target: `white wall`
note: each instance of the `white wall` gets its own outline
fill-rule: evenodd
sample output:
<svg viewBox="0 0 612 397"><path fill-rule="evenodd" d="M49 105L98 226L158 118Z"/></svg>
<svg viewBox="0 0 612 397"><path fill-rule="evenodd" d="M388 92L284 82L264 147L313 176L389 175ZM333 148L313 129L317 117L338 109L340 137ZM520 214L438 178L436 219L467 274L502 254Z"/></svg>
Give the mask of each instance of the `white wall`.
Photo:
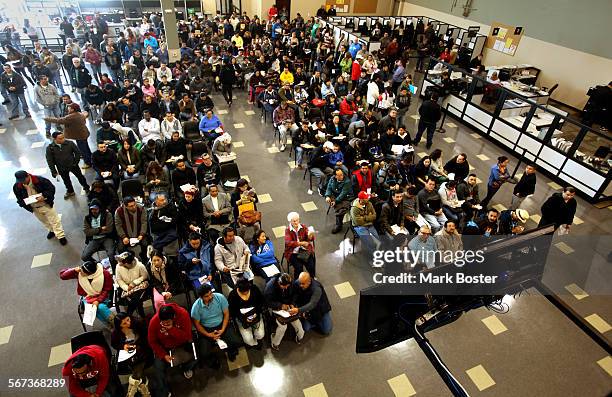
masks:
<svg viewBox="0 0 612 397"><path fill-rule="evenodd" d="M509 55L485 48L484 53L484 64L489 65L518 64L530 64L542 69L538 82L540 86L550 87L556 83L560 85L551 97L559 101L580 109L584 106L588 98L585 94L592 85L606 84L612 79L612 59L597 56L535 39L524 35L519 44L514 56ZM424 15L465 28L477 25L481 26L480 34L489 35L490 26L435 10L403 2L398 15ZM528 35L529 26L524 26ZM585 27L585 29L598 27Z"/></svg>
<svg viewBox="0 0 612 397"><path fill-rule="evenodd" d="M201 0L202 8L205 14L209 14L214 16L216 13L216 1L214 0Z"/></svg>

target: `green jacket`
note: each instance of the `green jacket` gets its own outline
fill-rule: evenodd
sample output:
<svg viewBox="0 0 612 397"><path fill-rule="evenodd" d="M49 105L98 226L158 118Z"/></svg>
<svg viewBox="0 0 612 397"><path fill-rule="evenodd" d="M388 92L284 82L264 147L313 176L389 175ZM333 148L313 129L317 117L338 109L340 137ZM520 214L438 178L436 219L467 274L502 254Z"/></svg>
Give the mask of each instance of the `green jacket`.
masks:
<svg viewBox="0 0 612 397"><path fill-rule="evenodd" d="M359 199L355 199L351 205L350 213L351 221L353 226L365 226L363 227L372 226L376 218L376 213L372 204L369 200L364 208L358 207Z"/></svg>
<svg viewBox="0 0 612 397"><path fill-rule="evenodd" d="M339 182L334 175L329 181L326 190L325 197L330 197L336 201L336 202L340 202L346 200L351 200L353 196L353 191L351 182L349 178L345 175L343 181Z"/></svg>
<svg viewBox="0 0 612 397"><path fill-rule="evenodd" d="M348 73L350 74L352 66L353 61L352 58L348 57L349 58L343 58L340 62L340 66L343 73Z"/></svg>

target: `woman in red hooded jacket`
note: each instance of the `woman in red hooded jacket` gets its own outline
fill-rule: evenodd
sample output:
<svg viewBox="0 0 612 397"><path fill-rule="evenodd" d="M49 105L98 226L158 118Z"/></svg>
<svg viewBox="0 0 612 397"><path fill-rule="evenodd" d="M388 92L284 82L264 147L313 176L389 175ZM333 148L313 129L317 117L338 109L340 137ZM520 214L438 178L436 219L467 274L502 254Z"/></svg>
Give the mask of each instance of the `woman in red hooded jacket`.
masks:
<svg viewBox="0 0 612 397"><path fill-rule="evenodd" d="M62 370L62 375L66 380L68 391L71 396L76 397L89 397L93 396L104 397L109 397L112 395L109 389L110 371L109 362L104 348L97 345L91 345L82 347L72 354L65 364Z"/></svg>

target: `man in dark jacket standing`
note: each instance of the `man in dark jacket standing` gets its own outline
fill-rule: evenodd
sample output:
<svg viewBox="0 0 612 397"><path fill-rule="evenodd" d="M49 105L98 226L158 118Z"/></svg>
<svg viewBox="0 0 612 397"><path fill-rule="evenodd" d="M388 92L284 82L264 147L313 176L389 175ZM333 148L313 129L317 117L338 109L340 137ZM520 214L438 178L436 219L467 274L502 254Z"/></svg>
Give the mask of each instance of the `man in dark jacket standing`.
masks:
<svg viewBox="0 0 612 397"><path fill-rule="evenodd" d="M71 85L76 91L80 95L84 105L87 105L84 95L86 89L92 80L91 76L88 70L78 57L74 57L72 60L73 67L69 70L70 76Z"/></svg>
<svg viewBox="0 0 612 397"><path fill-rule="evenodd" d="M524 199L528 196L534 194L536 185L536 166L533 164L528 164L525 169L525 171L521 178L514 188L513 193L510 209L515 210L519 207Z"/></svg>
<svg viewBox="0 0 612 397"><path fill-rule="evenodd" d="M553 224L555 228L555 230L561 226L564 234L569 233L570 227L572 225L577 207L577 203L574 197L576 193L576 191L574 187L569 186L564 188L563 193L555 193L545 201L541 208L542 215L538 227L541 227Z"/></svg>
<svg viewBox="0 0 612 397"><path fill-rule="evenodd" d="M90 188L78 165L81 155L76 144L72 141L67 141L62 132L57 131L52 134L53 140L46 149L46 160L52 175L54 178L59 174L63 181L66 188L65 199L75 195L74 189L69 174L72 172L76 177L84 190L88 193Z"/></svg>
<svg viewBox="0 0 612 397"><path fill-rule="evenodd" d="M118 82L123 80L123 72L121 68L122 62L121 55L110 45L106 47L107 52L104 56L104 61L111 75L111 78L116 85Z"/></svg>
<svg viewBox="0 0 612 397"><path fill-rule="evenodd" d="M224 61L220 73L219 77L222 88L222 94L228 104L231 108L233 97L232 86L237 79L235 70L229 62Z"/></svg>
<svg viewBox="0 0 612 397"><path fill-rule="evenodd" d="M53 207L55 191L55 188L49 180L43 177L31 175L24 170L20 170L15 173L16 182L13 187L13 191L19 206L34 214L37 218L48 230L47 239L57 237L62 245L66 245L67 241L61 221L57 213Z"/></svg>
<svg viewBox="0 0 612 397"><path fill-rule="evenodd" d="M19 118L18 104L21 103L22 109L26 119L31 117L25 96L25 92L26 84L22 76L15 72L9 64L5 64L3 67L4 71L0 77L0 84L2 87L3 91L8 92L10 102L9 103L9 111L11 115L8 120L11 120Z"/></svg>
<svg viewBox="0 0 612 397"><path fill-rule="evenodd" d="M298 312L302 319L302 324L305 332L317 327L322 335L329 335L332 331L331 306L324 289L320 282L311 278L310 274L306 272L302 272L299 277L295 282L297 288L296 303Z"/></svg>
<svg viewBox="0 0 612 397"><path fill-rule="evenodd" d="M415 146L419 144L422 134L427 129L427 141L426 148L430 149L433 142L433 137L436 127L437 122L441 119L441 109L437 102L438 98L438 94L433 92L431 99L424 101L419 110L420 117L416 136L413 143Z"/></svg>

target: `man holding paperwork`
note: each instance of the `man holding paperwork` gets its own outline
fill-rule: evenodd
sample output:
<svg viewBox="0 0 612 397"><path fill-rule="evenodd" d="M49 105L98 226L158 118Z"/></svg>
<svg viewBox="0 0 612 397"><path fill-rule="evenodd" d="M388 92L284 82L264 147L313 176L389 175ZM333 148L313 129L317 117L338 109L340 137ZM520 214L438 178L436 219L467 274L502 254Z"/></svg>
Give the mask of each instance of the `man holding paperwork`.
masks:
<svg viewBox="0 0 612 397"><path fill-rule="evenodd" d="M25 170L20 170L15 173L16 182L13 186L13 192L17 200L19 206L34 214L39 221L43 224L48 231L47 239L58 238L61 245L66 245L67 241L61 221L57 213L53 207L54 202L55 188L51 181L41 176L30 175Z"/></svg>
<svg viewBox="0 0 612 397"><path fill-rule="evenodd" d="M233 327L229 322L230 318L229 311L229 304L226 298L220 293L213 292L211 285L205 284L198 289L199 298L194 303L191 310L191 316L194 324L200 336L198 343L199 348L202 358L212 369L220 369L220 362L212 353L213 345L217 344L221 350L227 350L227 354L230 361L234 361L238 353L238 348L241 344L241 340L235 332Z"/></svg>
<svg viewBox="0 0 612 397"><path fill-rule="evenodd" d="M250 267L249 258L250 260L250 250L242 238L236 235L235 229L231 227L227 227L222 231L222 235L217 241L214 251L214 260L216 268L221 272L222 282L232 288L235 286L235 282L241 276L251 279L253 276Z"/></svg>
<svg viewBox="0 0 612 397"><path fill-rule="evenodd" d="M174 303L169 303L161 306L159 310L152 318L149 324L148 331L148 339L149 345L153 351L155 357L154 366L156 373L159 396L169 396L169 387L165 376L168 366L181 365L185 378L190 379L193 375L193 369L197 363L196 359L183 362L179 362L178 352L183 352L192 351L192 347L190 343L192 340L192 334L191 330L192 326L188 312L183 308Z"/></svg>

